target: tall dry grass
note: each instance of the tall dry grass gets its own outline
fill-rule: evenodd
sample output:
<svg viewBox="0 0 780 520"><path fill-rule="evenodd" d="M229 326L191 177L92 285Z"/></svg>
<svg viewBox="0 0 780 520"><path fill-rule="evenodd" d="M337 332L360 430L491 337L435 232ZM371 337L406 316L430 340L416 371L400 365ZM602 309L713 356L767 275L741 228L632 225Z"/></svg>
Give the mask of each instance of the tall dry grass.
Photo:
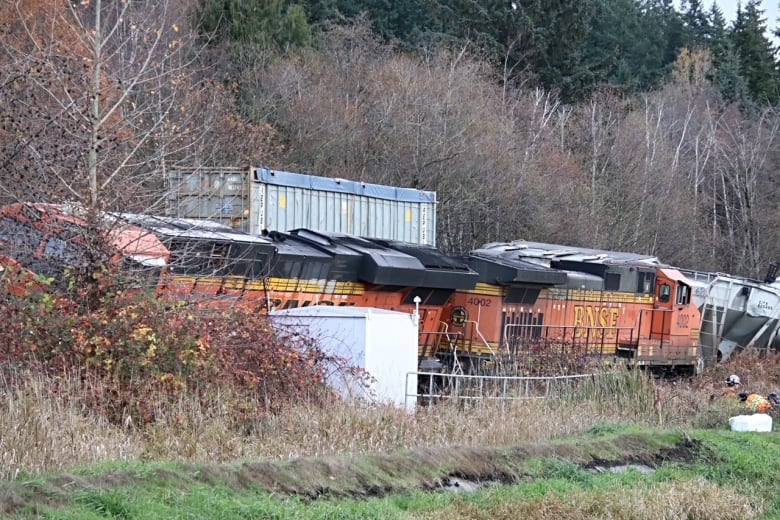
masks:
<svg viewBox="0 0 780 520"><path fill-rule="evenodd" d="M79 397L89 390L76 379L70 380L65 384L28 374L24 386L11 386L3 379L0 394L0 478L13 479L24 473L36 473L59 470L72 466L109 461L136 460L142 453L140 445L118 428L113 426L103 417L90 413L79 404Z"/></svg>
<svg viewBox="0 0 780 520"><path fill-rule="evenodd" d="M735 412L733 406L709 399L712 389L696 380L667 383L655 381L640 371L621 371L604 375L561 396L548 399L518 400L510 402L452 401L421 407L413 414L394 407L335 400L325 407L303 402L274 415L258 414L238 428L228 403L238 400L230 388L207 397L188 395L168 403L155 403L155 423L139 425L126 420L122 425L111 424L82 405L84 392L92 391L76 378L50 379L30 375L23 386L3 384L0 390L0 478L13 479L24 473L32 474L57 471L100 462L145 460L150 461L178 460L208 462L222 462L246 459L299 457L347 453L385 452L416 447L487 444L502 445L544 441L582 432L598 425L635 423L641 426L688 427L727 424L727 417ZM657 389L664 388L664 403L657 403ZM258 400L257 410L264 409L265 403Z"/></svg>

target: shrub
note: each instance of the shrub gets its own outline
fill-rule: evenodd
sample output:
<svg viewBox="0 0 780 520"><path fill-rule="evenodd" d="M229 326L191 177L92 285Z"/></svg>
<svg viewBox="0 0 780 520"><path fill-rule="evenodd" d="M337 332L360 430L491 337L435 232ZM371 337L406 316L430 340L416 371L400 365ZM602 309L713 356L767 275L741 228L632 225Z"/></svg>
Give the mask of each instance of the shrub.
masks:
<svg viewBox="0 0 780 520"><path fill-rule="evenodd" d="M21 297L1 288L4 303L0 307L0 361L7 369L7 377L13 382L14 375L35 370L47 376L61 376L79 373L91 390L84 397L84 405L117 423L129 421L153 422L155 408L161 403L175 400L185 394L211 399L222 388L231 387L230 395L247 397L225 405L234 407L237 425L260 414L272 413L299 399L322 399L327 393L324 383L324 371L333 363L310 338L273 329L267 318L240 307L213 309L181 302L175 303L136 291L124 290L106 283L98 305L79 305L73 298L76 293L64 294L53 289L29 292ZM257 407L258 397L263 406Z"/></svg>

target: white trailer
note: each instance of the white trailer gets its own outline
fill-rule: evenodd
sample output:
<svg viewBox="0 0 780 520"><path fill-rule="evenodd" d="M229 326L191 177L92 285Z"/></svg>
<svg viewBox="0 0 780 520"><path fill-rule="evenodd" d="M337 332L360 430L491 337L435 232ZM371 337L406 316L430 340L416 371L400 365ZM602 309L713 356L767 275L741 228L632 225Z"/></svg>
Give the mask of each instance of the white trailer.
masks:
<svg viewBox="0 0 780 520"><path fill-rule="evenodd" d="M329 382L347 398L365 399L375 403L389 403L412 410L417 405L415 396L417 383L416 375L407 376L418 371L418 315L373 308L355 307L311 306L270 312L271 317L276 327L288 327L316 341L325 353L343 358L348 366L357 368L370 377L366 380L347 371L340 371L330 374Z"/></svg>

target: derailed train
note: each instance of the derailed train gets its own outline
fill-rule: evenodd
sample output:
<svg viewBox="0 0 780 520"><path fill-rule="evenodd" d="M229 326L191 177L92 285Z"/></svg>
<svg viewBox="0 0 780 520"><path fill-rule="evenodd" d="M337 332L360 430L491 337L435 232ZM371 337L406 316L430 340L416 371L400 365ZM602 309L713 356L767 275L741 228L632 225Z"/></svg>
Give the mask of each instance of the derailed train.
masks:
<svg viewBox="0 0 780 520"><path fill-rule="evenodd" d="M780 289L770 279L764 282L682 270L662 264L656 257L524 241L487 244L463 257L452 257L431 246L302 229L253 235L207 221L134 214L113 214L106 217L122 224L111 235L119 256L132 260L130 264L158 267L157 289L163 295L193 300L205 305L249 305L261 312L311 305L366 306L419 314L421 370L472 369L500 361L523 361L530 354L553 350L557 353L624 361L648 367L697 372L708 363L727 358L734 349L749 345L761 348L775 348L780 308ZM0 210L0 253L34 271L46 263L47 254L64 250L62 231L78 224L78 219L66 211L42 205L19 204ZM43 221L66 221L44 233L31 214Z"/></svg>
<svg viewBox="0 0 780 520"><path fill-rule="evenodd" d="M661 265L655 257L625 253L594 250L523 241L489 244L470 253L465 262L479 274L479 282L474 289L456 292L444 313L449 316L449 323L463 331L465 346L459 350L485 354L504 350L518 358L531 349L564 349L574 355L607 357L652 367L664 367L694 371L701 369L704 362L699 349L700 313L692 298L692 287L686 277L676 269Z"/></svg>

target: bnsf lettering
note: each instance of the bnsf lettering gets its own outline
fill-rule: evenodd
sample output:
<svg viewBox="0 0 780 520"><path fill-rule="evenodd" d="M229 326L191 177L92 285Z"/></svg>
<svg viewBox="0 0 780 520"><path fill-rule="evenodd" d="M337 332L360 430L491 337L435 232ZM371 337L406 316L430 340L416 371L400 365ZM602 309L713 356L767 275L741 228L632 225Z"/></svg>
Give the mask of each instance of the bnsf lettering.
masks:
<svg viewBox="0 0 780 520"><path fill-rule="evenodd" d="M470 297L467 301L468 304L477 306L490 307L492 302L490 299L486 298L482 298Z"/></svg>
<svg viewBox="0 0 780 520"><path fill-rule="evenodd" d="M575 337L593 337L594 333L600 337L611 338L615 338L618 317L620 312L618 308L587 306L574 306L574 326L578 328L575 331ZM600 328L595 331L588 330L594 328Z"/></svg>

